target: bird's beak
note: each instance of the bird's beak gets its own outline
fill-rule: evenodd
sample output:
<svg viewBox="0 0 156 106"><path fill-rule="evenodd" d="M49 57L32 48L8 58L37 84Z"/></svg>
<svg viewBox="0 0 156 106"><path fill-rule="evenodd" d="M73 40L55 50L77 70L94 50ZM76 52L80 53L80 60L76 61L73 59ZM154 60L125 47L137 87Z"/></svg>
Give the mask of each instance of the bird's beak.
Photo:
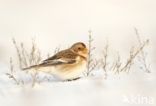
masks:
<svg viewBox="0 0 156 106"><path fill-rule="evenodd" d="M88 49L86 47L83 51L83 55L86 57L88 57Z"/></svg>
<svg viewBox="0 0 156 106"><path fill-rule="evenodd" d="M89 52L89 51L86 47L85 51L87 55Z"/></svg>

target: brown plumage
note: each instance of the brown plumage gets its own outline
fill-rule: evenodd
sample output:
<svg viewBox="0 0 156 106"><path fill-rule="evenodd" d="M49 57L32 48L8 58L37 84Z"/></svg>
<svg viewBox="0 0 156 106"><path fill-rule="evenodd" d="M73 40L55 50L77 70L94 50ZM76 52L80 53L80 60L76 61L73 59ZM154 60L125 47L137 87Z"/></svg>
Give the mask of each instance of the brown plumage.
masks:
<svg viewBox="0 0 156 106"><path fill-rule="evenodd" d="M87 62L88 49L87 49L85 44L81 42L79 42L74 44L68 49L64 50L63 50L57 53L53 56L45 60L41 63L40 64L31 66L23 69L23 70L34 69L39 69L45 67L54 67L56 68L56 72L55 73L63 72L61 73L62 75L64 71L65 72L71 73L71 71L74 72L74 68L78 68L79 65L80 67L85 63ZM72 79L70 78L64 78L67 79Z"/></svg>

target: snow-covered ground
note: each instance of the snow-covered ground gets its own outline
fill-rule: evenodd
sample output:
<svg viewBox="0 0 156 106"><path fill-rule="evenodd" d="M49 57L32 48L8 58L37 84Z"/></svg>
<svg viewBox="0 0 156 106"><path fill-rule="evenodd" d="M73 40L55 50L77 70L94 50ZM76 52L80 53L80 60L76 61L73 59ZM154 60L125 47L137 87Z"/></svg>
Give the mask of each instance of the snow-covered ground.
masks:
<svg viewBox="0 0 156 106"><path fill-rule="evenodd" d="M36 83L34 87L31 86L31 82L24 85L17 85L12 81L4 74L6 69L5 68L5 67L1 69L4 69L3 73L1 73L0 78L0 104L3 106L60 106L64 105L69 106L114 106L155 106L156 104L156 94L155 90L156 86L156 79L154 75L152 74L136 71L134 71L128 74L124 73L123 73L119 75L114 75L110 74L107 79L104 79L104 77L99 75L100 76L85 77L79 80L75 81L66 82L56 81L44 81L40 83ZM96 72L101 71L103 70L97 70Z"/></svg>

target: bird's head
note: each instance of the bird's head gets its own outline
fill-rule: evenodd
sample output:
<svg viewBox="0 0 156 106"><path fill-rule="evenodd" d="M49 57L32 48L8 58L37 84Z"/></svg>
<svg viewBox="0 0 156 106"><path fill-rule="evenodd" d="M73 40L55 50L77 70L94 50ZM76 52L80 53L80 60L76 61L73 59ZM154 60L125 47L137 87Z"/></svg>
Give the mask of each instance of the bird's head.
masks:
<svg viewBox="0 0 156 106"><path fill-rule="evenodd" d="M85 44L81 42L76 42L78 43L73 44L70 49L79 55L83 56L83 57L87 58L88 54L88 50Z"/></svg>

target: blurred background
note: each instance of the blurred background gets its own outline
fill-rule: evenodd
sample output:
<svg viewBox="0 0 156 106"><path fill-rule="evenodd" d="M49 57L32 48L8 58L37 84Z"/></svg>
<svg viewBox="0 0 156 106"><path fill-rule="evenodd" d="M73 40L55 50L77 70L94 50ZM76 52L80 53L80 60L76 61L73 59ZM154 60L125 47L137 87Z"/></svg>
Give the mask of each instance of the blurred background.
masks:
<svg viewBox="0 0 156 106"><path fill-rule="evenodd" d="M32 38L35 38L38 45L41 50L45 53L53 51L56 46L67 47L73 43L79 41L88 42L88 30L92 29L94 41L98 51L103 48L105 39L108 39L110 43L116 50L123 49L123 51L129 50L128 45L131 45L135 42L136 38L134 30L134 27L138 28L140 34L145 38L149 38L153 44L155 41L156 14L155 16L156 8L156 1L154 0L109 0L63 0L4 0L0 0L0 37L1 57L6 61L8 56L13 53L12 48L12 44L11 40L13 36L17 41L26 43L27 46L29 46ZM153 52L156 50L153 47Z"/></svg>
<svg viewBox="0 0 156 106"><path fill-rule="evenodd" d="M155 79L156 73L155 71L156 67L156 46L155 48L156 42L156 1L154 0L0 0L0 62L1 70L4 71L8 68L2 68L8 66L10 57L16 57L16 52L12 43L12 38L14 38L19 42L24 42L25 46L29 48L31 44L32 39L36 39L37 44L42 53L42 57L45 58L48 53L52 54L56 47L61 47L61 49L69 47L73 43L80 41L88 43L88 30L92 30L94 41L93 43L96 48L96 55L99 55L102 51L107 40L108 40L112 50L120 52L123 56L128 54L131 46L137 45L137 39L135 34L134 27L138 29L142 39L149 39L150 43L146 50L147 50L150 64L151 64L152 74L148 75L140 75L139 72L134 74L136 79L139 78L146 80L144 77L150 77L151 85L155 85L156 77ZM152 94L153 92L148 89L144 89L150 91L146 93ZM150 86L150 89L152 89L156 87ZM141 85L140 87L136 87L136 89L140 89Z"/></svg>

